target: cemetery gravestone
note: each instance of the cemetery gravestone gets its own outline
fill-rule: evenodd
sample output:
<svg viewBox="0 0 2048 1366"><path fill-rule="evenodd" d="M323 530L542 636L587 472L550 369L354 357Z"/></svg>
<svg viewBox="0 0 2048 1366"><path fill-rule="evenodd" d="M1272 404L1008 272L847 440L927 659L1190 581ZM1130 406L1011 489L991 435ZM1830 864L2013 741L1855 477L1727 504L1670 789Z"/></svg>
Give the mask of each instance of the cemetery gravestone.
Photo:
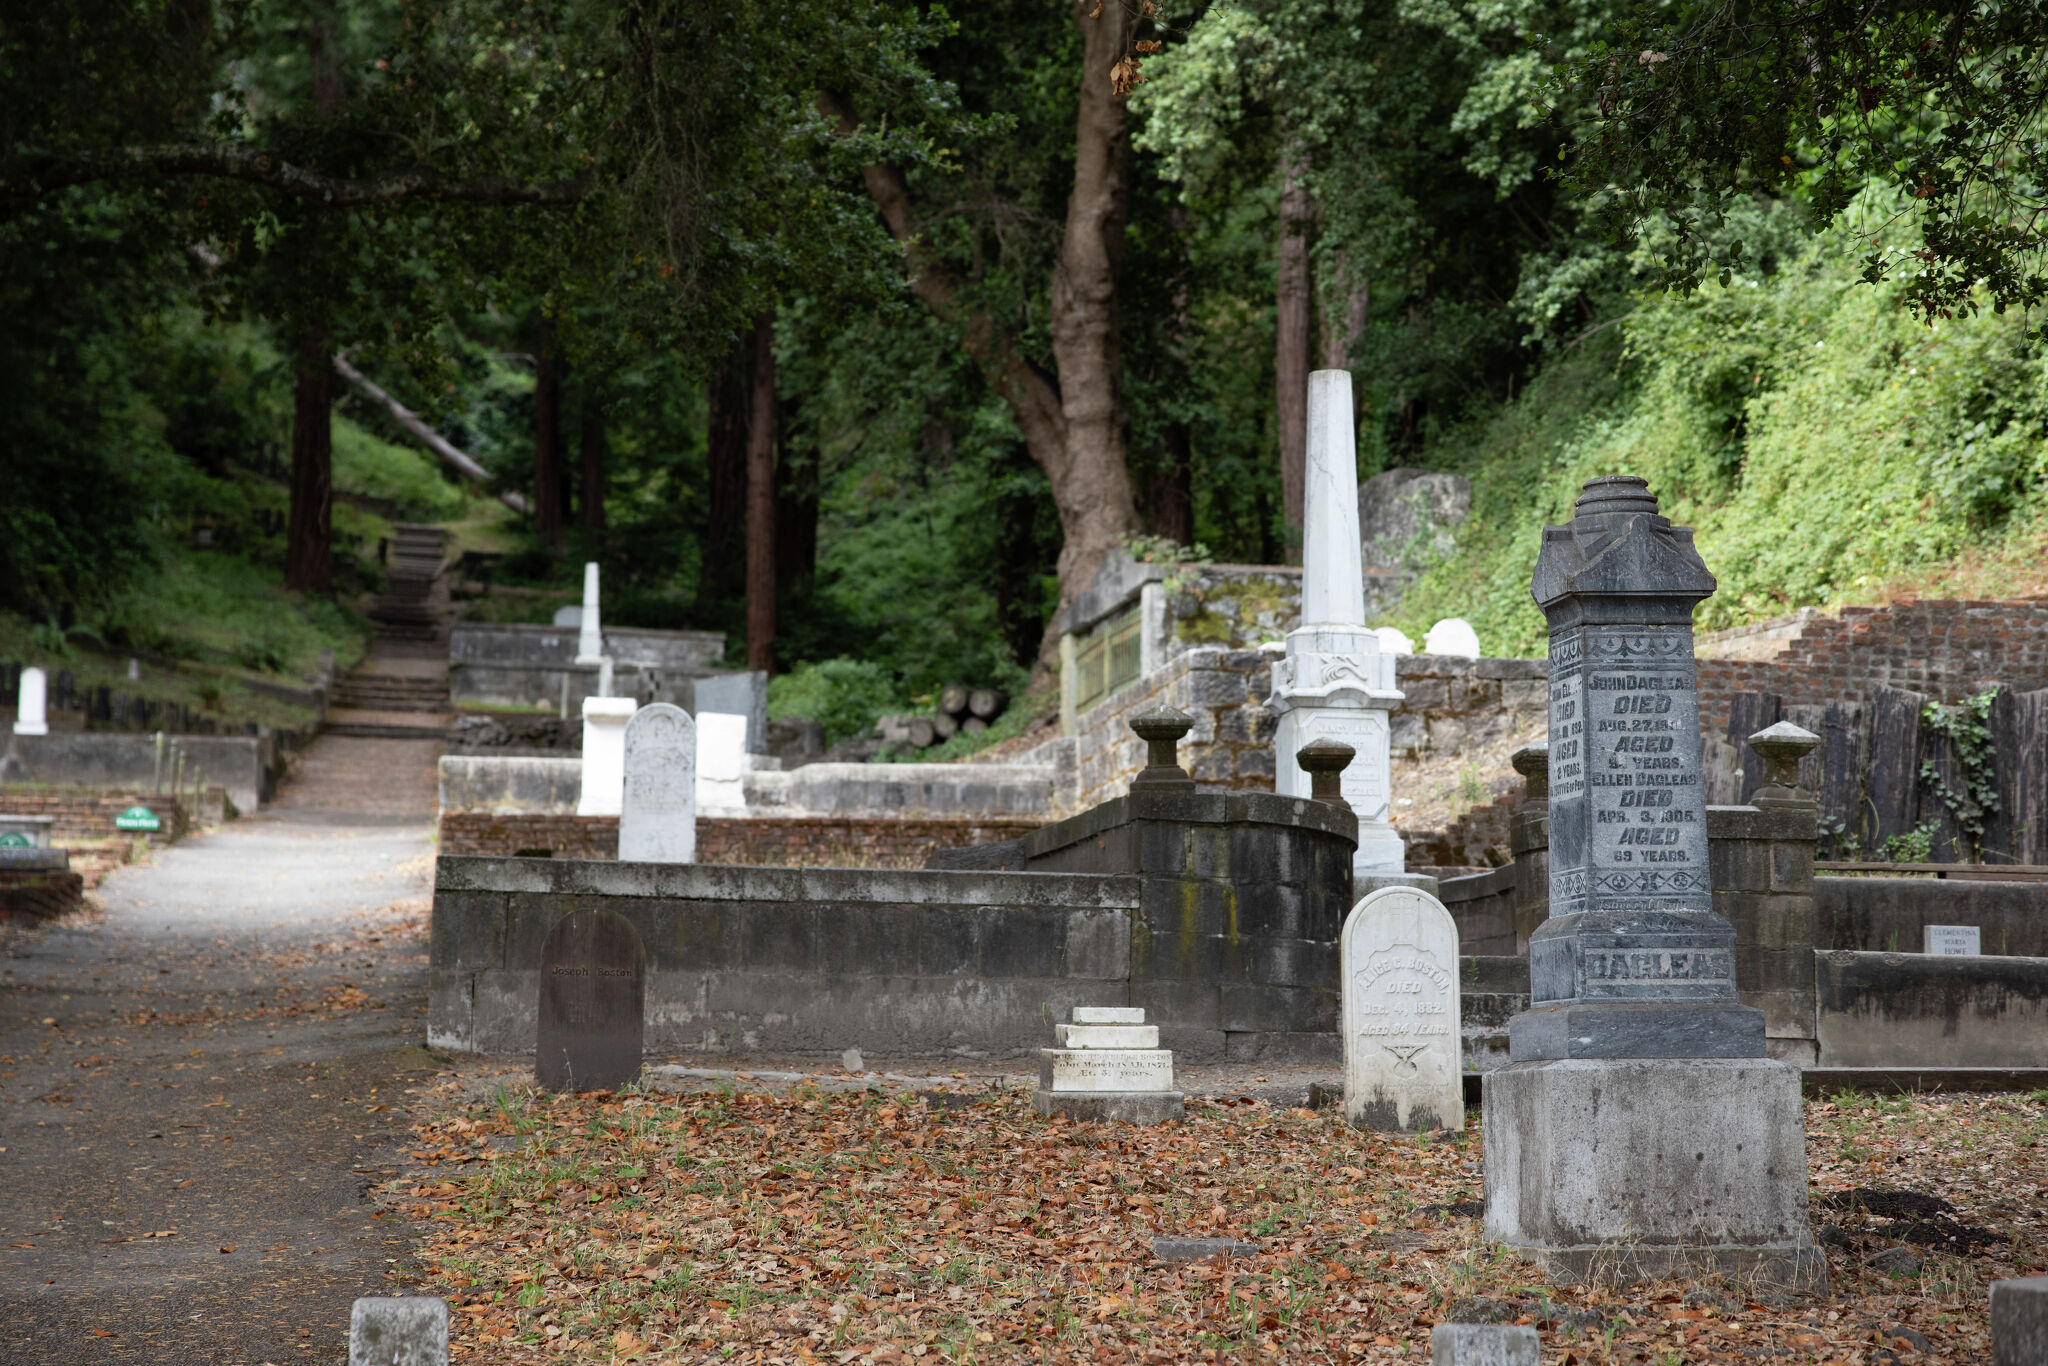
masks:
<svg viewBox="0 0 2048 1366"><path fill-rule="evenodd" d="M697 723L681 708L662 702L639 708L625 726L623 735L622 790L617 856L620 861L667 863L694 863L696 811Z"/></svg>
<svg viewBox="0 0 2048 1366"><path fill-rule="evenodd" d="M1989 1297L1990 1319L1994 1366L2039 1366L2048 1360L2048 1276L1999 1280L1992 1284Z"/></svg>
<svg viewBox="0 0 2048 1366"><path fill-rule="evenodd" d="M749 720L747 716L700 711L696 718L698 742L696 780L696 797L701 806L726 809L743 808L745 804L744 781Z"/></svg>
<svg viewBox="0 0 2048 1366"><path fill-rule="evenodd" d="M1923 953L1930 955L1957 956L1981 956L1981 929L1976 926L1942 925L1925 925L1923 929Z"/></svg>
<svg viewBox="0 0 2048 1366"><path fill-rule="evenodd" d="M1041 1116L1059 1114L1082 1120L1120 1120L1151 1125L1181 1119L1184 1113L1184 1094L1174 1088L1173 1052L1158 1047L1158 1027L1145 1025L1143 1008L1117 1007L1074 1007L1068 1023L1054 1026L1058 1047L1040 1050L1040 1086L1034 1097L1034 1107Z"/></svg>
<svg viewBox="0 0 2048 1366"><path fill-rule="evenodd" d="M1423 648L1425 654L1478 658L1481 654L1481 647L1474 628L1467 621L1457 618L1441 619L1426 632Z"/></svg>
<svg viewBox="0 0 2048 1366"><path fill-rule="evenodd" d="M406 1297L366 1297L357 1299L352 1307L349 1342L349 1366L447 1366L449 1359L449 1311L445 1300L438 1297L410 1296Z"/></svg>
<svg viewBox="0 0 2048 1366"><path fill-rule="evenodd" d="M625 728L638 707L634 699L592 697L583 699L583 743L581 761L581 785L577 815L621 815L624 775Z"/></svg>
<svg viewBox="0 0 2048 1366"><path fill-rule="evenodd" d="M1432 1331L1432 1366L1540 1366L1541 1352L1539 1336L1533 1327L1495 1324L1447 1323L1435 1326Z"/></svg>
<svg viewBox="0 0 2048 1366"><path fill-rule="evenodd" d="M571 912L555 925L543 947L537 1031L536 1079L540 1086L551 1091L612 1089L637 1079L641 1069L644 1032L645 954L634 925L615 912L587 908Z"/></svg>
<svg viewBox="0 0 2048 1366"><path fill-rule="evenodd" d="M17 717L13 725L13 733L22 735L39 736L48 734L47 717L47 675L43 669L32 667L22 669L19 683Z"/></svg>
<svg viewBox="0 0 2048 1366"><path fill-rule="evenodd" d="M1454 919L1435 897L1414 888L1388 886L1369 894L1352 910L1342 931L1341 952L1345 1115L1353 1126L1393 1132L1464 1128L1460 1025L1458 935Z"/></svg>
<svg viewBox="0 0 2048 1366"><path fill-rule="evenodd" d="M1692 545L1692 533L1661 516L1644 480L1624 475L1587 482L1570 525L1546 528L1531 589L1550 626L1549 918L1530 935L1531 1007L1510 1021L1510 1065L1489 1074L1484 1094L1486 1237L1516 1247L1557 1278L1620 1281L1712 1270L1758 1286L1822 1290L1828 1266L1810 1239L1800 1070L1765 1058L1764 1016L1736 999L1733 927L1712 909L1691 613L1716 585Z"/></svg>

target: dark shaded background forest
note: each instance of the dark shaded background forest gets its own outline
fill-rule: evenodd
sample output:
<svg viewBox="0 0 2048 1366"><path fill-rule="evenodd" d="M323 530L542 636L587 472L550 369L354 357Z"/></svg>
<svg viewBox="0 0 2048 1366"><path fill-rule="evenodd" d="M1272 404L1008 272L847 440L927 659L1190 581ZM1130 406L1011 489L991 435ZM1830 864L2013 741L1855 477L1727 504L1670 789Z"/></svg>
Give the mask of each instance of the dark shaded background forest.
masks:
<svg viewBox="0 0 2048 1366"><path fill-rule="evenodd" d="M250 670L301 670L317 647L350 641L392 520L441 521L504 588L478 610L543 619L598 559L611 622L727 630L734 656L887 704L957 678L1024 687L1052 616L1111 551L1284 562L1298 546L1302 393L1309 368L1351 368L1361 397L1360 473L1413 464L1471 477L1475 511L1451 550L1417 550L1419 581L1393 624L1468 616L1493 654L1536 650L1541 626L1525 595L1536 526L1560 518L1579 479L1624 468L1650 476L1724 577L1709 626L1939 584L2004 593L2038 575L2048 471L2048 375L2029 309L2039 303L2039 6L1959 11L1761 5L1743 17L1644 0L1525 0L1482 6L1275 0L1227 6L795 3L743 12L692 0L82 0L0 26L7 162L0 176L0 642L16 653L217 651ZM381 403L335 372L337 354L481 465L482 478L455 479ZM1804 34L1816 59L1781 68L1782 37Z"/></svg>

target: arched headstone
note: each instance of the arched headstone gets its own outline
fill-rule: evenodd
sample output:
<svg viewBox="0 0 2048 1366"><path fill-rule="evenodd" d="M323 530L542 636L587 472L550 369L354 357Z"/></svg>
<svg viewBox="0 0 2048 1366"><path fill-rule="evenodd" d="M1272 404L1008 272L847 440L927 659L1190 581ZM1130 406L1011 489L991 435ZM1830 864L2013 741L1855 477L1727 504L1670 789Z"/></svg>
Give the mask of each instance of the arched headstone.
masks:
<svg viewBox="0 0 2048 1366"><path fill-rule="evenodd" d="M1458 941L1456 922L1438 899L1412 887L1387 887L1362 898L1347 918L1341 938L1342 1022L1345 1065L1344 1104L1347 1121L1358 1127L1389 1131L1464 1128Z"/></svg>
<svg viewBox="0 0 2048 1366"><path fill-rule="evenodd" d="M671 703L654 703L638 709L623 730L623 783L617 856L620 861L675 863L694 863L698 724L687 712Z"/></svg>
<svg viewBox="0 0 2048 1366"><path fill-rule="evenodd" d="M1393 655L1412 655L1414 651L1414 642L1404 632L1394 627L1382 627L1374 629L1382 653Z"/></svg>
<svg viewBox="0 0 2048 1366"><path fill-rule="evenodd" d="M1458 618L1440 619L1426 634L1422 653L1475 658L1481 657L1481 648L1476 632L1469 622Z"/></svg>
<svg viewBox="0 0 2048 1366"><path fill-rule="evenodd" d="M554 1091L611 1089L635 1080L641 1069L644 1026L645 956L639 935L631 923L616 912L587 908L573 911L556 924L543 947L537 1030L536 1076L539 1086Z"/></svg>

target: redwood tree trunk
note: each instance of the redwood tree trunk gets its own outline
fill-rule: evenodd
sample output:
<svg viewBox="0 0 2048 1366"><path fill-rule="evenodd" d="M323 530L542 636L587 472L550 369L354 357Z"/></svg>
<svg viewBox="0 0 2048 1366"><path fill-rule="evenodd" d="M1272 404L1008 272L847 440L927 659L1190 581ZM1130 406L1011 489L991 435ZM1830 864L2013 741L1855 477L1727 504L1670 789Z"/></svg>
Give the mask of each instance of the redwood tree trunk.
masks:
<svg viewBox="0 0 2048 1366"><path fill-rule="evenodd" d="M564 525L560 363L549 323L544 314L540 320L536 352L536 378L534 420L534 514L536 534L552 549L561 548Z"/></svg>
<svg viewBox="0 0 2048 1366"><path fill-rule="evenodd" d="M1084 38L1074 183L1051 293L1050 327L1065 434L1063 447L1046 471L1065 535L1058 563L1062 607L1087 587L1108 556L1139 525L1126 455L1126 424L1122 400L1117 278L1127 217L1129 141L1125 105L1111 90L1110 69L1129 51L1134 21L1131 7L1078 0L1073 9ZM1040 648L1039 671L1047 675L1057 662L1057 634L1050 623Z"/></svg>
<svg viewBox="0 0 2048 1366"><path fill-rule="evenodd" d="M1292 145L1283 154L1277 289L1275 372L1283 515L1288 526L1298 532L1304 525L1307 389L1313 337L1313 307L1309 236L1314 205L1300 180L1298 155Z"/></svg>
<svg viewBox="0 0 2048 1366"><path fill-rule="evenodd" d="M1167 424L1162 435L1162 465L1151 487L1151 532L1185 546L1193 544L1194 536L1191 431L1188 422L1176 420Z"/></svg>
<svg viewBox="0 0 2048 1366"><path fill-rule="evenodd" d="M698 624L722 620L722 607L742 585L739 567L744 559L745 496L748 443L748 418L751 402L745 374L752 340L750 336L735 343L709 381L707 447L707 515L700 547L700 562L695 611Z"/></svg>
<svg viewBox="0 0 2048 1366"><path fill-rule="evenodd" d="M580 428L580 468L579 519L585 530L600 531L606 526L605 499L605 463L608 444L603 403L594 386L585 383Z"/></svg>
<svg viewBox="0 0 2048 1366"><path fill-rule="evenodd" d="M331 413L336 382L329 351L329 328L318 323L301 335L295 354L294 413L291 443L290 503L285 571L287 588L323 592L331 589L333 577L331 541L332 489Z"/></svg>
<svg viewBox="0 0 2048 1366"><path fill-rule="evenodd" d="M1348 267L1340 263L1340 274L1344 277L1345 291L1342 297L1343 308L1330 310L1323 320L1321 369L1348 369L1351 363L1351 357L1365 330L1369 316L1370 296L1369 281L1349 279Z"/></svg>
<svg viewBox="0 0 2048 1366"><path fill-rule="evenodd" d="M776 588L775 524L776 498L774 461L775 439L775 364L773 352L773 314L765 312L756 317L751 414L747 455L746 511L747 545L747 653L749 670L774 671Z"/></svg>

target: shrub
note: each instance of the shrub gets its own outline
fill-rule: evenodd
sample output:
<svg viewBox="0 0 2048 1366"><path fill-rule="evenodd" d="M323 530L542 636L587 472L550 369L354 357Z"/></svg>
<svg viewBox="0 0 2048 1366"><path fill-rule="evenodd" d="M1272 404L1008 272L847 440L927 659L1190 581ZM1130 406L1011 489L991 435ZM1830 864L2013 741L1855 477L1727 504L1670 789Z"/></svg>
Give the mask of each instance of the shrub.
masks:
<svg viewBox="0 0 2048 1366"><path fill-rule="evenodd" d="M772 717L802 717L822 724L828 744L867 732L883 714L900 709L905 704L896 679L880 665L848 658L836 658L802 665L771 680L769 688L769 710Z"/></svg>

